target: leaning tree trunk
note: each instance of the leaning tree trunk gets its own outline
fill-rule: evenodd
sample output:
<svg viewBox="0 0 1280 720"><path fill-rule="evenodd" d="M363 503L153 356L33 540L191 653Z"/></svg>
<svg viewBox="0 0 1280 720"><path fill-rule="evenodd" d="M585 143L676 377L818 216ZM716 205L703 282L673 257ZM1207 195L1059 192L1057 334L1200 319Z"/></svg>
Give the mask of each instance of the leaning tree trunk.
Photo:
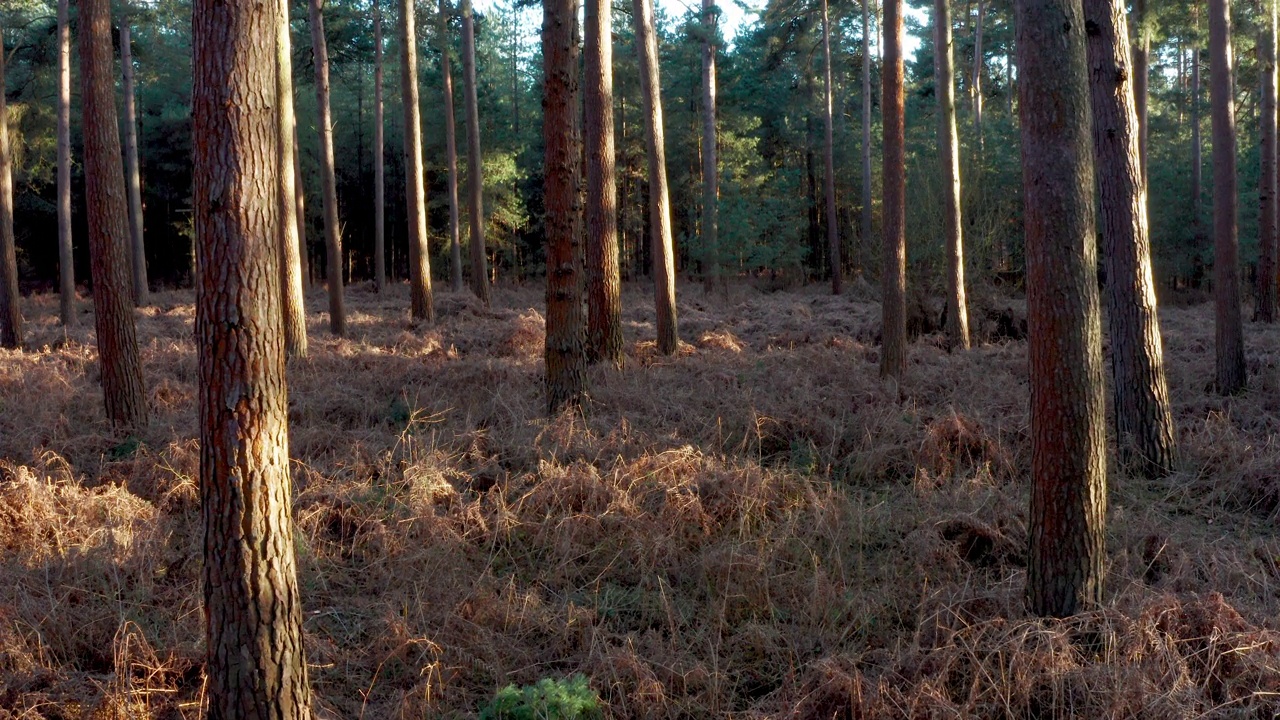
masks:
<svg viewBox="0 0 1280 720"><path fill-rule="evenodd" d="M1228 0L1209 0L1210 19L1212 128L1213 135L1212 152L1214 181L1213 198L1214 222L1214 275L1216 359L1216 389L1223 394L1232 394L1243 390L1246 384L1246 372L1240 299L1240 281L1238 265L1236 143L1233 91L1233 63L1230 36L1231 23Z"/></svg>
<svg viewBox="0 0 1280 720"><path fill-rule="evenodd" d="M547 275L545 364L548 413L579 405L585 389L585 320L582 303L583 279L583 257L580 197L579 193L581 149L577 124L578 108L578 36L575 0L545 0L542 36L544 70L543 129L545 147L544 182Z"/></svg>
<svg viewBox="0 0 1280 720"><path fill-rule="evenodd" d="M375 48L375 98L374 165L375 200L375 244L374 248L375 286L379 294L385 290L387 284L385 242L385 183L383 75L383 51L382 18L380 7L380 0L372 0Z"/></svg>
<svg viewBox="0 0 1280 720"><path fill-rule="evenodd" d="M675 297L675 268L665 154L663 117L660 92L659 62L652 0L633 0L633 18L640 71L640 80L646 138L649 186L649 204L652 268L655 292L657 346L660 353L670 355L676 351L678 344L677 317Z"/></svg>
<svg viewBox="0 0 1280 720"><path fill-rule="evenodd" d="M461 292L463 285L463 276L461 246L458 190L456 129L453 94L450 41L448 31L448 0L440 0L440 32L442 77L444 102L444 113L448 178L449 221L451 260L451 289L455 292Z"/></svg>
<svg viewBox="0 0 1280 720"><path fill-rule="evenodd" d="M1150 43L1146 15L1146 0L1134 0L1134 15L1137 26L1137 39L1132 48L1135 103L1138 126L1140 169L1145 187L1147 173L1148 83L1149 79L1148 60Z"/></svg>
<svg viewBox="0 0 1280 720"><path fill-rule="evenodd" d="M417 66L414 0L401 0L400 5L402 103L404 116L404 144L406 187L406 202L409 236L409 267L411 299L411 318L433 322L435 318L430 273L422 145Z"/></svg>
<svg viewBox="0 0 1280 720"><path fill-rule="evenodd" d="M586 347L589 361L605 361L618 365L623 360L623 338L621 324L620 281L615 164L612 75L611 0L585 0L584 75L585 153L587 186L585 213L587 240L588 323Z"/></svg>
<svg viewBox="0 0 1280 720"><path fill-rule="evenodd" d="M906 257L905 226L904 80L902 0L886 0L884 7L882 87L883 159L882 347L880 377L901 381L906 365L905 288Z"/></svg>
<svg viewBox="0 0 1280 720"><path fill-rule="evenodd" d="M1259 191L1259 256L1257 276L1257 319L1268 323L1275 322L1277 314L1277 121L1276 94L1277 90L1276 67L1276 0L1263 0L1264 12L1258 47L1261 80L1260 145L1261 153Z"/></svg>
<svg viewBox="0 0 1280 720"><path fill-rule="evenodd" d="M984 143L983 134L983 101L982 78L984 66L983 35L986 5L984 0L977 0L977 16L974 34L974 62L971 87L973 95L973 122L979 150L983 148Z"/></svg>
<svg viewBox="0 0 1280 720"><path fill-rule="evenodd" d="M131 296L130 268L127 250L129 239L124 176L122 172L118 117L116 113L109 0L79 0L79 27L82 91L85 192L90 248L96 335L102 371L101 376L107 417L115 427L136 428L146 425L148 415L147 397L143 382Z"/></svg>
<svg viewBox="0 0 1280 720"><path fill-rule="evenodd" d="M296 123L293 98L292 60L288 0L277 0L278 6L275 16L276 85L278 162L277 180L279 188L280 216L278 226L277 246L280 260L278 264L280 274L281 306L287 356L302 357L307 354L306 312L300 249L298 218L295 209L297 193L294 171L297 150L294 144L293 130Z"/></svg>
<svg viewBox="0 0 1280 720"><path fill-rule="evenodd" d="M199 361L200 483L204 539L203 577L206 621L206 694L209 718L310 719L311 712L291 514L284 337L282 330L278 224L291 210L281 199L280 173L291 173L276 147L282 137L277 74L280 1L267 13L259 0L195 0L192 11L194 136L194 220L199 255L195 328Z"/></svg>
<svg viewBox="0 0 1280 720"><path fill-rule="evenodd" d="M470 233L471 283L473 291L487 308L490 304L490 291L486 260L485 232L483 206L483 183L477 95L474 25L470 0L462 0L462 21L465 109L467 129L469 217Z"/></svg>
<svg viewBox="0 0 1280 720"><path fill-rule="evenodd" d="M872 93L870 39L871 30L869 5L872 0L862 0L862 149L862 192L861 241L869 250L873 228L872 148Z"/></svg>
<svg viewBox="0 0 1280 720"><path fill-rule="evenodd" d="M1070 616L1101 601L1105 563L1106 451L1099 298L1096 283L1094 192L1085 24L1079 0L1018 0L1015 5L1022 137L1022 162L1026 244L1032 452L1032 468L1027 593L1030 611L1039 616Z"/></svg>
<svg viewBox="0 0 1280 720"><path fill-rule="evenodd" d="M1149 476L1160 476L1173 471L1176 437L1165 376L1150 253L1145 187L1140 166L1138 129L1128 51L1128 31L1123 0L1084 0L1086 26L1099 29L1088 37L1094 146L1097 159L1097 181L1101 202L1102 238L1108 307L1108 332L1111 344L1112 390L1117 442L1121 462Z"/></svg>
<svg viewBox="0 0 1280 720"><path fill-rule="evenodd" d="M332 122L329 103L330 92L328 58L320 0L309 0L309 16L312 39L318 114L317 120L320 151L319 155L326 243L326 276L328 287L331 332L338 337L345 335L345 318L343 282L343 255L337 203Z"/></svg>
<svg viewBox="0 0 1280 720"><path fill-rule="evenodd" d="M836 205L834 169L833 113L833 86L830 43L830 24L827 0L822 0L822 35L824 59L824 91L825 97L824 120L824 167L825 171L824 184L826 223L826 228L833 294L840 295L842 291L842 272L843 266Z"/></svg>
<svg viewBox="0 0 1280 720"><path fill-rule="evenodd" d="M948 285L946 327L949 345L968 350L970 345L964 275L964 263L960 187L959 147L955 106L952 32L949 0L935 0L935 93L939 100L938 141L942 177L944 181L944 226L946 238ZM980 112L980 101L976 100L974 109ZM975 67L975 78L979 76L979 66ZM980 3L979 18L983 15Z"/></svg>
<svg viewBox="0 0 1280 720"><path fill-rule="evenodd" d="M124 147L128 202L128 211L132 253L133 297L135 305L141 307L149 303L149 289L144 238L137 139L137 122L134 85L134 73L131 55L130 31L127 18L120 25L121 60L124 119Z"/></svg>
<svg viewBox="0 0 1280 720"><path fill-rule="evenodd" d="M57 11L58 60L57 143L57 192L60 316L63 326L69 326L75 323L75 281L71 201L71 167L70 112L71 90L69 0L58 0Z"/></svg>
<svg viewBox="0 0 1280 720"><path fill-rule="evenodd" d="M0 347L19 348L22 341L22 322L16 256L12 183L12 162L7 124L7 112L4 88L5 68L5 53L3 45L3 28L0 26Z"/></svg>
<svg viewBox="0 0 1280 720"><path fill-rule="evenodd" d="M717 88L716 70L717 36L716 27L718 11L714 0L702 0L702 30L704 34L702 43L703 73L702 83L703 121L702 155L703 203L702 232L707 265L706 270L708 291L720 282L720 252L718 231L719 205L718 149L716 96Z"/></svg>

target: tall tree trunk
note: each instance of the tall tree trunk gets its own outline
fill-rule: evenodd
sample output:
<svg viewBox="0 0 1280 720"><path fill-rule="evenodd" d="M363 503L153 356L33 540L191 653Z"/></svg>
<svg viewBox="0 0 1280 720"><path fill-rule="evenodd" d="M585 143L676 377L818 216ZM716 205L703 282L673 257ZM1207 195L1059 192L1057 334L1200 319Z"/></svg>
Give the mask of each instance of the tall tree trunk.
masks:
<svg viewBox="0 0 1280 720"><path fill-rule="evenodd" d="M1147 169L1148 86L1149 79L1148 60L1150 43L1146 15L1146 0L1134 0L1134 14L1137 27L1137 38L1132 50L1133 56L1134 91L1138 129L1140 167L1144 185L1147 177Z"/></svg>
<svg viewBox="0 0 1280 720"><path fill-rule="evenodd" d="M1020 98L1031 398L1032 467L1027 592L1030 611L1039 616L1070 616L1101 601L1105 565L1106 449L1099 299L1096 282L1094 191L1085 24L1080 0L1017 0L1015 6Z"/></svg>
<svg viewBox="0 0 1280 720"><path fill-rule="evenodd" d="M870 37L871 33L870 14L869 7L871 0L861 0L862 10L862 182L861 243L869 250L873 228L872 147L872 94Z"/></svg>
<svg viewBox="0 0 1280 720"><path fill-rule="evenodd" d="M58 59L59 69L57 115L57 197L60 294L60 314L62 325L67 326L75 324L75 302L76 298L71 203L71 157L70 124L71 81L70 52L69 0L58 0L57 11Z"/></svg>
<svg viewBox="0 0 1280 720"><path fill-rule="evenodd" d="M675 268L665 156L664 129L660 92L659 63L652 0L633 0L633 17L640 70L640 80L646 138L649 185L649 205L652 270L655 292L657 346L660 353L667 355L674 354L678 345L677 315L675 296Z"/></svg>
<svg viewBox="0 0 1280 720"><path fill-rule="evenodd" d="M372 0L375 44L375 98L374 165L375 200L375 243L374 248L375 286L378 292L383 292L387 285L385 240L385 157L383 83L384 81L382 19L379 0Z"/></svg>
<svg viewBox="0 0 1280 720"><path fill-rule="evenodd" d="M970 343L964 275L964 262L960 189L959 143L956 123L952 31L949 0L935 0L935 92L939 100L938 141L942 177L944 181L944 226L946 237L948 280L946 328L949 345L968 350ZM975 104L975 110L981 106L979 99ZM983 15L979 2L979 19ZM975 78L979 71L975 69Z"/></svg>
<svg viewBox="0 0 1280 720"><path fill-rule="evenodd" d="M298 248L300 269L305 301L305 292L312 288L310 261L306 233L305 188L301 167L301 146L299 142L297 119L295 113L292 125L292 144L295 151L293 158L293 167L295 190L295 211L298 234Z"/></svg>
<svg viewBox="0 0 1280 720"><path fill-rule="evenodd" d="M587 185L585 215L587 238L588 321L587 350L589 362L605 361L620 365L623 358L623 339L621 323L620 282L614 135L612 65L612 25L610 0L585 0L584 75L585 147Z"/></svg>
<svg viewBox="0 0 1280 720"><path fill-rule="evenodd" d="M1231 24L1228 0L1209 0L1210 18L1212 129L1213 135L1212 154L1214 181L1213 199L1215 248L1214 259L1214 289L1216 312L1216 387L1221 394L1232 394L1243 390L1247 384L1240 299L1240 277L1238 265L1236 145L1233 89L1233 60L1230 36Z"/></svg>
<svg viewBox="0 0 1280 720"><path fill-rule="evenodd" d="M702 232L707 260L707 289L711 289L720 282L720 252L718 230L719 205L718 148L716 95L717 89L716 60L718 36L716 27L718 12L714 0L702 0L702 28L704 35L702 44L703 68L702 86L703 124L702 153L703 203Z"/></svg>
<svg viewBox="0 0 1280 720"><path fill-rule="evenodd" d="M483 205L483 181L477 95L474 20L470 0L462 0L462 24L465 104L467 130L469 215L470 235L471 283L473 291L482 301L486 308L490 306L490 290L486 259L485 231Z"/></svg>
<svg viewBox="0 0 1280 720"><path fill-rule="evenodd" d="M1194 234L1197 241L1201 239L1201 204L1203 182L1202 175L1203 168L1201 126L1201 55L1199 47L1192 49L1191 90L1191 185L1190 196L1191 212Z"/></svg>
<svg viewBox="0 0 1280 720"><path fill-rule="evenodd" d="M1276 68L1276 0L1263 0L1263 14L1258 47L1261 82L1261 152L1259 194L1259 259L1257 277L1257 318L1264 322L1275 322L1277 314L1277 119L1276 96L1277 89Z"/></svg>
<svg viewBox="0 0 1280 720"><path fill-rule="evenodd" d="M312 716L303 641L302 608L296 574L289 477L287 398L277 226L291 210L281 199L280 174L292 171L280 162L281 113L278 107L279 17L283 1L266 13L258 0L195 0L193 7L193 111L196 142L194 161L195 228L199 255L195 328L199 361L200 481L204 535L204 583L209 719L250 718L305 720Z"/></svg>
<svg viewBox="0 0 1280 720"><path fill-rule="evenodd" d="M278 148L279 219L277 244L279 255L281 306L287 356L304 357L308 350L305 302L298 218L295 209L298 193L294 171L297 150L294 143L295 112L293 98L292 59L288 0L277 0L279 6L275 15L276 89Z"/></svg>
<svg viewBox="0 0 1280 720"><path fill-rule="evenodd" d="M414 0L400 0L400 23L402 99L404 116L404 144L406 187L406 204L409 234L409 276L411 295L411 318L434 322L435 317L430 274L426 199L422 153L422 144L417 65Z"/></svg>
<svg viewBox="0 0 1280 720"><path fill-rule="evenodd" d="M884 9L882 86L883 164L882 343L880 376L900 381L906 369L905 279L906 265L905 221L904 85L902 0L885 0Z"/></svg>
<svg viewBox="0 0 1280 720"><path fill-rule="evenodd" d="M835 193L833 131L833 85L830 43L830 24L827 0L822 0L823 25L824 81L825 106L824 111L824 164L825 174L824 183L826 228L833 294L838 295L842 293L842 273L843 269Z"/></svg>
<svg viewBox="0 0 1280 720"><path fill-rule="evenodd" d="M133 286L133 297L135 305L140 307L149 304L149 289L143 228L143 215L141 198L137 140L137 119L135 103L134 74L131 53L131 43L128 19L124 18L120 26L121 57L124 122L124 147L128 202L128 211L132 256Z"/></svg>
<svg viewBox="0 0 1280 720"><path fill-rule="evenodd" d="M326 246L326 277L328 288L331 333L340 337L345 335L345 318L343 282L343 255L337 203L332 121L329 103L330 90L327 45L324 31L321 0L309 0L309 17L312 40L317 102L317 128L320 150L320 167Z"/></svg>
<svg viewBox="0 0 1280 720"><path fill-rule="evenodd" d="M107 419L118 428L138 428L145 425L148 417L147 397L143 382L133 310L128 247L129 240L124 177L122 171L118 116L116 112L109 0L79 0L79 36L81 65L86 206L90 244L96 336L102 370L101 375Z"/></svg>
<svg viewBox="0 0 1280 720"><path fill-rule="evenodd" d="M5 54L3 40L3 27L0 25L0 347L19 348L22 341L22 322L16 256L12 183L12 161L8 130L4 80L5 76Z"/></svg>
<svg viewBox="0 0 1280 720"><path fill-rule="evenodd" d="M983 101L982 78L984 66L983 34L986 4L983 0L977 0L977 15L974 38L974 64L972 73L973 113L973 121L975 133L980 151L984 147L983 130Z"/></svg>
<svg viewBox="0 0 1280 720"><path fill-rule="evenodd" d="M583 256L580 196L579 192L581 148L577 124L578 90L578 37L576 0L545 0L542 36L544 71L544 122L545 164L544 191L546 215L547 298L545 360L547 404L548 413L578 405L585 390L586 337L582 298L583 288Z"/></svg>
<svg viewBox="0 0 1280 720"><path fill-rule="evenodd" d="M1162 358L1162 348L1150 254L1145 186L1139 161L1137 123L1128 53L1128 30L1123 0L1084 0L1086 25L1099 31L1087 36L1094 143L1097 160L1097 180L1101 202L1102 236L1108 307L1108 333L1111 341L1112 391L1118 449L1121 462L1149 476L1165 475L1174 469L1176 438Z"/></svg>
<svg viewBox="0 0 1280 720"><path fill-rule="evenodd" d="M457 168L457 155L456 132L451 65L451 44L448 31L448 0L440 0L440 32L442 73L448 178L449 219L451 262L451 287L454 292L461 292L463 285L463 271L461 250Z"/></svg>

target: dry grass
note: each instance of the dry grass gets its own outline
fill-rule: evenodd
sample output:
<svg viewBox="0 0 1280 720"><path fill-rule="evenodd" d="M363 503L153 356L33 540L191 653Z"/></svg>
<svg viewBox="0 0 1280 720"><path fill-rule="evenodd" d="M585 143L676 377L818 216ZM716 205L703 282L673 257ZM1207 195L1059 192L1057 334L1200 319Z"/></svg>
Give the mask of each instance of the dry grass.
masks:
<svg viewBox="0 0 1280 720"><path fill-rule="evenodd" d="M768 295L737 287L729 301L688 290L680 306L684 346L674 359L655 355L647 291L627 289L625 369L593 368L586 417L541 418L541 289L500 287L491 313L464 296L441 294L436 327L410 326L404 287L380 298L357 286L349 295L351 339L330 339L319 311L310 317L313 355L290 366L295 512L312 682L331 718L468 717L500 686L583 672L616 718L1270 718L1280 706L1280 541L1273 527L1279 508L1280 328L1248 327L1252 391L1226 400L1204 391L1212 369L1212 314L1205 306L1164 312L1168 359L1183 451L1179 473L1151 483L1112 473L1108 606L1066 622L1027 618L1021 604L1029 448L1024 343L998 340L952 356L929 336L914 344L902 399L877 381L877 305L809 289ZM89 318L68 336L56 325L56 297L29 299L29 349L0 358L0 718L196 718L200 710L202 632L192 307L188 294L168 293L142 314L139 328L155 420L135 444L112 436L102 417ZM1007 326L1017 304L998 303L978 327Z"/></svg>

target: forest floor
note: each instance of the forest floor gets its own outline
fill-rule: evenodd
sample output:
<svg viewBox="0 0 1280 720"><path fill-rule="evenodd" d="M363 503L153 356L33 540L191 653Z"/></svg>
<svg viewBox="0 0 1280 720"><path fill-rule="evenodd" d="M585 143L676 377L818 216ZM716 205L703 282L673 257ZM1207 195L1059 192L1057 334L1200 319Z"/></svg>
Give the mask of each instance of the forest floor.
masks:
<svg viewBox="0 0 1280 720"><path fill-rule="evenodd" d="M612 718L1270 718L1280 707L1280 326L1246 326L1251 390L1233 399L1212 395L1213 315L1210 305L1162 310L1166 357L1182 452L1178 472L1163 481L1137 480L1111 467L1106 606L1063 622L1031 619L1022 604L1030 448L1025 342L998 336L997 312L975 312L981 343L968 353L948 353L932 334L913 342L902 388L887 388L878 380L878 306L871 297L832 297L819 287L769 294L741 285L726 299L687 286L680 304L681 349L673 358L655 354L651 294L641 285L625 289L626 365L591 369L585 417L542 415L542 287L497 287L492 312L465 295L440 292L436 326L410 325L405 286L380 296L361 285L348 290L349 339L329 338L319 290L310 296L311 355L289 365L294 507L310 676L323 718L473 717L501 687L584 674ZM57 325L57 296L28 298L28 349L0 355L0 718L197 718L201 699L202 596L193 307L190 292L165 292L140 314L140 338L154 419L137 439L114 438L104 420L87 301L78 327L67 334Z"/></svg>

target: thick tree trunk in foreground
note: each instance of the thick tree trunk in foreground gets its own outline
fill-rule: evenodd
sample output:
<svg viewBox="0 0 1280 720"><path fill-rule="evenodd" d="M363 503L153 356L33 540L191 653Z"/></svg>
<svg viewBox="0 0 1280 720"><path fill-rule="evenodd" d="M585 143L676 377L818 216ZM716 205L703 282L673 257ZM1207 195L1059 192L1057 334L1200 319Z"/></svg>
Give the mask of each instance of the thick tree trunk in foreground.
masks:
<svg viewBox="0 0 1280 720"><path fill-rule="evenodd" d="M414 0L400 0L400 27L402 98L404 118L404 145L406 184L406 201L409 235L409 275L411 298L411 318L433 322L435 318L430 275L426 200L422 154L422 141L417 66Z"/></svg>
<svg viewBox="0 0 1280 720"><path fill-rule="evenodd" d="M385 157L383 84L384 80L382 18L379 0L372 0L375 48L375 100L374 165L375 201L375 245L374 249L375 285L378 292L383 292L387 285L385 239Z"/></svg>
<svg viewBox="0 0 1280 720"><path fill-rule="evenodd" d="M935 93L939 101L938 142L942 176L944 183L944 227L946 238L948 285L946 327L949 345L968 350L970 343L964 275L963 237L960 192L959 147L955 107L953 53L950 7L948 0L935 0ZM975 109L980 108L980 100L975 102ZM979 18L983 15L980 3Z"/></svg>
<svg viewBox="0 0 1280 720"><path fill-rule="evenodd" d="M330 96L328 55L320 0L309 0L309 16L312 39L318 114L317 120L320 150L320 167L326 246L326 276L328 287L331 332L338 337L345 335L344 289L342 242L337 203L332 122L329 101Z"/></svg>
<svg viewBox="0 0 1280 720"><path fill-rule="evenodd" d="M1233 61L1230 34L1231 25L1228 0L1209 0L1210 19L1212 130L1214 236L1214 289L1216 312L1216 389L1224 395L1242 391L1247 384L1240 299L1240 275L1238 266L1236 140L1233 88Z"/></svg>
<svg viewBox="0 0 1280 720"><path fill-rule="evenodd" d="M474 30L474 24L470 0L462 0L462 26L465 104L467 131L469 216L470 234L471 282L472 290L487 308L490 304L490 289L487 269L483 204L483 180L478 111Z"/></svg>
<svg viewBox="0 0 1280 720"><path fill-rule="evenodd" d="M882 88L883 142L883 181L882 326L881 377L901 380L906 368L905 288L906 277L905 208L904 94L903 33L902 0L886 0L884 8Z"/></svg>
<svg viewBox="0 0 1280 720"><path fill-rule="evenodd" d="M442 74L448 179L449 219L451 262L451 287L454 292L461 292L463 284L462 256L460 242L460 225L458 192L456 131L451 64L451 52L448 31L448 0L440 0L440 33Z"/></svg>
<svg viewBox="0 0 1280 720"><path fill-rule="evenodd" d="M584 75L585 153L587 182L585 216L587 235L588 320L587 351L589 362L604 361L619 364L623 357L623 338L621 324L620 282L613 112L611 9L610 0L585 0Z"/></svg>
<svg viewBox="0 0 1280 720"><path fill-rule="evenodd" d="M1277 90L1276 65L1276 0L1264 0L1262 22L1258 46L1261 82L1260 142L1259 221L1259 257L1257 277L1257 319L1264 322L1275 322L1277 315L1277 122L1276 94Z"/></svg>
<svg viewBox="0 0 1280 720"><path fill-rule="evenodd" d="M655 291L657 346L660 353L670 355L676 351L678 344L677 316L675 294L675 267L665 155L664 127L660 91L659 62L652 0L633 0L633 18L640 71L640 79L647 150L652 271Z"/></svg>
<svg viewBox="0 0 1280 720"><path fill-rule="evenodd" d="M862 192L861 241L869 250L873 228L873 209L872 164L872 93L870 39L871 32L869 4L871 0L862 0L862 134Z"/></svg>
<svg viewBox="0 0 1280 720"><path fill-rule="evenodd" d="M544 71L544 120L545 164L544 191L546 215L547 298L545 358L547 405L549 414L579 404L585 391L586 337L582 302L583 282L583 254L580 197L579 192L581 148L577 125L578 107L578 49L576 0L545 0L542 36Z"/></svg>
<svg viewBox="0 0 1280 720"><path fill-rule="evenodd" d="M63 326L69 326L75 323L75 302L76 298L71 203L71 163L70 118L71 86L70 52L69 0L58 0L57 11L58 62L57 141L57 194L60 316Z"/></svg>
<svg viewBox="0 0 1280 720"><path fill-rule="evenodd" d="M124 123L123 135L128 202L128 210L132 257L133 297L135 305L140 307L149 304L149 289L143 227L143 212L141 199L137 139L137 122L130 32L127 17L120 25L120 34Z"/></svg>
<svg viewBox="0 0 1280 720"><path fill-rule="evenodd" d="M1173 470L1176 439L1162 357L1162 346L1151 263L1146 206L1146 188L1141 175L1137 128L1127 42L1128 31L1123 0L1084 0L1086 24L1099 31L1088 36L1093 135L1101 202L1102 240L1107 281L1108 321L1113 376L1112 391L1118 448L1121 461L1147 475L1163 475Z"/></svg>
<svg viewBox="0 0 1280 720"><path fill-rule="evenodd" d="M306 355L308 346L298 219L295 209L297 194L294 170L297 149L294 144L294 127L296 123L293 99L292 63L288 0L277 0L278 7L275 19L277 73L276 78L276 94L278 125L278 180L280 210L277 241L279 256L281 307L287 356L302 357Z"/></svg>
<svg viewBox="0 0 1280 720"><path fill-rule="evenodd" d="M101 377L107 418L117 427L136 428L146 424L148 416L147 396L144 388L131 297L130 265L127 250L129 243L125 184L121 163L121 149L115 99L109 0L79 0L79 34L82 88L86 210L90 244L96 336L102 370Z"/></svg>
<svg viewBox="0 0 1280 720"><path fill-rule="evenodd" d="M716 62L716 45L718 38L716 28L718 12L714 0L702 0L702 28L704 35L702 43L702 98L703 112L702 165L703 195L702 234L706 256L706 282L708 291L720 282L720 251L718 237L718 227L719 207L718 148L716 95L717 91Z"/></svg>
<svg viewBox="0 0 1280 720"><path fill-rule="evenodd" d="M825 171L824 184L826 228L833 294L840 295L842 291L842 273L843 267L835 194L833 133L833 86L830 43L830 24L827 0L822 0L822 35L824 59L824 93L825 97L824 120L824 167Z"/></svg>
<svg viewBox="0 0 1280 720"><path fill-rule="evenodd" d="M278 223L292 210L281 201L279 174L292 171L280 163L281 111L276 107L279 15L283 2L269 4L265 13L260 0L195 0L193 10L193 98L194 134L195 227L198 252L196 335L199 361L200 479L204 534L204 583L208 717L212 720L243 718L310 720L311 714L291 514L284 341L281 314Z"/></svg>
<svg viewBox="0 0 1280 720"><path fill-rule="evenodd" d="M1105 560L1106 476L1105 429L1099 300L1096 281L1094 189L1084 22L1080 0L1016 0L1016 15L1025 211L1032 448L1032 488L1030 509L1027 596L1031 612L1043 616L1070 616L1101 601Z"/></svg>
<svg viewBox="0 0 1280 720"><path fill-rule="evenodd" d="M0 347L19 348L22 341L22 322L16 256L12 183L12 162L7 124L7 110L4 90L5 63L2 28L0 28Z"/></svg>

